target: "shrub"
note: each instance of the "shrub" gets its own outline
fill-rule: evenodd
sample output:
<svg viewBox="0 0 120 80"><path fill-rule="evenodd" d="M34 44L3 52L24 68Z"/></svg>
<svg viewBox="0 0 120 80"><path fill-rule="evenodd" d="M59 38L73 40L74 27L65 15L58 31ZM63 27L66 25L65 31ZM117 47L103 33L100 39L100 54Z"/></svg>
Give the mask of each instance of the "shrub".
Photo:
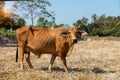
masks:
<svg viewBox="0 0 120 80"><path fill-rule="evenodd" d="M91 35L96 36L97 35L102 36L102 30L98 28L94 28L90 34Z"/></svg>
<svg viewBox="0 0 120 80"><path fill-rule="evenodd" d="M114 28L110 29L106 29L102 31L103 36L108 36L113 34L114 32Z"/></svg>
<svg viewBox="0 0 120 80"><path fill-rule="evenodd" d="M117 30L113 36L115 36L120 37L120 30Z"/></svg>
<svg viewBox="0 0 120 80"><path fill-rule="evenodd" d="M6 28L0 28L0 36L3 37L7 37L13 39L11 38L15 38L15 30L12 31L12 32L9 30L4 29Z"/></svg>

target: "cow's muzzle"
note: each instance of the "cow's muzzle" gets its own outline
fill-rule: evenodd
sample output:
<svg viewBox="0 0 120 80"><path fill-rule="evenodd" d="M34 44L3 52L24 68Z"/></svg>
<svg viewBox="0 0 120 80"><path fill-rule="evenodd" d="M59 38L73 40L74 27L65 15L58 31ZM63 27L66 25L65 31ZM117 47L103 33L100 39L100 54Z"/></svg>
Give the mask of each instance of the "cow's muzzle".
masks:
<svg viewBox="0 0 120 80"><path fill-rule="evenodd" d="M78 40L76 39L72 39L72 43L74 43L74 44L78 42Z"/></svg>

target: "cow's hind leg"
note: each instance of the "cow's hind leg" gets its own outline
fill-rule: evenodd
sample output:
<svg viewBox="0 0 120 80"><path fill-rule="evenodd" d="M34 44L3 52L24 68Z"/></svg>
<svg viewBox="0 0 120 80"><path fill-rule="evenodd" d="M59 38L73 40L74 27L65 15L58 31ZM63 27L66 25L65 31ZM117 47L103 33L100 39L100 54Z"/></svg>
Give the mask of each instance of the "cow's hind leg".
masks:
<svg viewBox="0 0 120 80"><path fill-rule="evenodd" d="M31 62L30 57L30 52L25 52L25 55L26 61L28 64L31 70L32 69L34 68Z"/></svg>
<svg viewBox="0 0 120 80"><path fill-rule="evenodd" d="M66 58L62 56L60 56L61 59L63 63L65 72L69 72L66 64Z"/></svg>
<svg viewBox="0 0 120 80"><path fill-rule="evenodd" d="M24 49L23 48L25 47L21 46L20 47L20 57L21 65L21 69L24 70L23 59L24 61Z"/></svg>
<svg viewBox="0 0 120 80"><path fill-rule="evenodd" d="M51 73L51 69L54 62L56 58L56 55L52 55L50 62L50 64L48 69Z"/></svg>

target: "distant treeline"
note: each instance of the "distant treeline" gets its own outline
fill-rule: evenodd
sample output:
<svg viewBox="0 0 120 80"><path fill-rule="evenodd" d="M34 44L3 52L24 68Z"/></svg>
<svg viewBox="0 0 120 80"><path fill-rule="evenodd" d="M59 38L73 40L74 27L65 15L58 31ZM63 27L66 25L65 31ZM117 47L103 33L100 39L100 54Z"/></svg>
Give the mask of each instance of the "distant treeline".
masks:
<svg viewBox="0 0 120 80"><path fill-rule="evenodd" d="M86 31L87 33L88 31L88 35L91 36L115 36L119 37L120 35L120 16L114 17L116 16L106 16L104 15L98 16L95 14L93 14L92 17L92 22L88 23L88 18L83 17L83 18L78 20L74 23L72 24L75 26L80 26L78 25L82 26L80 28ZM23 18L17 18L17 20L15 19L5 17L3 18L4 17L0 18L0 36L5 36L10 37L10 36L14 37L15 35L15 30L20 27L24 26L26 22L25 21ZM39 27L41 26L43 28L48 28L55 27L53 28L64 26L68 28L69 27L71 27L67 24L56 24L55 21L48 21L47 19L43 18L40 17L38 20L36 25L34 25ZM11 29L12 27L12 31L11 33Z"/></svg>
<svg viewBox="0 0 120 80"><path fill-rule="evenodd" d="M73 24L76 26L79 26L77 25L81 24L81 29L83 29L88 32L89 35L92 36L97 36L95 35L100 36L115 36L119 37L120 35L120 16L114 17L116 16L106 16L104 15L98 16L95 14L93 14L92 17L92 22L90 23L88 23L88 19L84 17L82 19L75 21L77 22Z"/></svg>

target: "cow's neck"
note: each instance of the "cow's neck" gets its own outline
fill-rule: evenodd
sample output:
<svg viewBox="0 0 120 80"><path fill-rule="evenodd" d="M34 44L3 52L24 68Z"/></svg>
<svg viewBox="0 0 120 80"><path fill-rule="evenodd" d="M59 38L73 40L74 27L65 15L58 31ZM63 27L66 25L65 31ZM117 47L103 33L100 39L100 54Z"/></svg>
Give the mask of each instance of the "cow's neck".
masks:
<svg viewBox="0 0 120 80"><path fill-rule="evenodd" d="M70 36L67 37L70 37L66 39L68 39L69 46L69 50L67 54L68 57L72 52L74 45L71 40Z"/></svg>

